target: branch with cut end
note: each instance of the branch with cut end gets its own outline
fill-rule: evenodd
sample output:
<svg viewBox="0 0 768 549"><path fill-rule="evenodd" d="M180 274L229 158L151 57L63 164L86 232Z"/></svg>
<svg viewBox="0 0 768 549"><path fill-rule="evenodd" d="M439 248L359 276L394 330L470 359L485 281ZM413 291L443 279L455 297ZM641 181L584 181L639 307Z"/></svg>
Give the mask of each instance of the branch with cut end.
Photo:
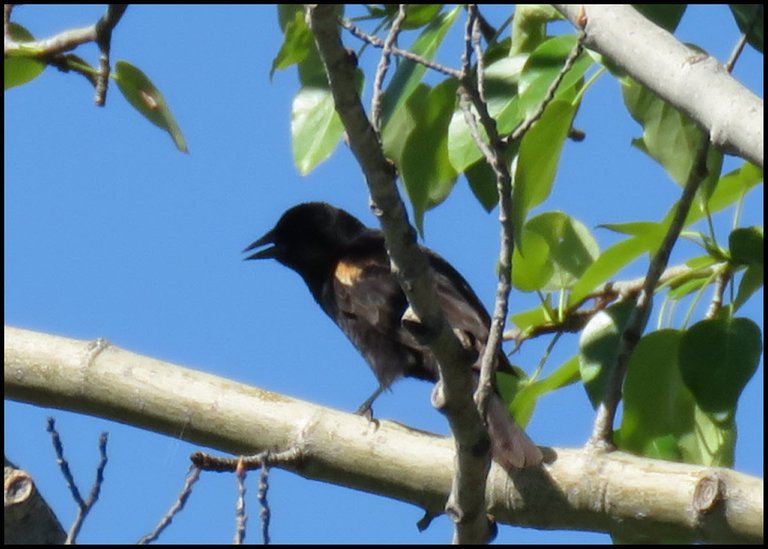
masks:
<svg viewBox="0 0 768 549"><path fill-rule="evenodd" d="M6 327L4 335L5 396L9 399L91 415L161 433L172 438L234 454L246 454L278 448L302 447L301 459L275 465L304 477L377 494L421 507L433 515L441 513L450 489L455 448L452 440L381 419L374 428L364 417L319 406L110 346L95 355L89 342ZM687 541L731 543L763 543L763 480L727 469L654 460L617 452L596 455L569 448L543 449L547 458L542 468L520 470L513 484L503 469L493 464L487 483L487 507L498 522L534 528L597 531L633 539L640 533L652 532L660 538Z"/></svg>

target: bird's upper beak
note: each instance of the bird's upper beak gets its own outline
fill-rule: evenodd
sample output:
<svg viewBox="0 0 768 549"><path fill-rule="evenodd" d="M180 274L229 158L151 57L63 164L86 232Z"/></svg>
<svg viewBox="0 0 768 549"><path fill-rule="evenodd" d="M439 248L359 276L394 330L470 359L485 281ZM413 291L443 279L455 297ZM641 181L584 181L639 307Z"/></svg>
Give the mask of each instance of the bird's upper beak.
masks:
<svg viewBox="0 0 768 549"><path fill-rule="evenodd" d="M243 254L265 245L274 243L274 230L267 233L244 249ZM244 258L246 260L275 258L277 249L275 246L271 246L256 252Z"/></svg>

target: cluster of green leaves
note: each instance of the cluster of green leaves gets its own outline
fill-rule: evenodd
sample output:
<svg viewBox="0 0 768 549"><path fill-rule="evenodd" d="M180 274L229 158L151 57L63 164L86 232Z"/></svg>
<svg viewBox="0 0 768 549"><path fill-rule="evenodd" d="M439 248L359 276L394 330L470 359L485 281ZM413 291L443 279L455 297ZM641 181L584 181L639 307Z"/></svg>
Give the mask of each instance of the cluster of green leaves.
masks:
<svg viewBox="0 0 768 549"><path fill-rule="evenodd" d="M740 393L756 369L762 350L762 335L754 321L736 316L739 307L763 285L763 231L761 227L736 227L729 236L727 248L719 246L710 216L736 204L734 227L738 226L738 207L750 190L762 181L762 171L749 164L721 177L722 154L712 149L707 158L708 175L685 222L685 236L701 246L702 255L688 260L689 271L665 283L665 305L688 298L691 310L680 328L660 327L643 335L629 365L622 422L616 438L622 448L645 455L699 463L731 465L735 438L734 414ZM519 142L508 144L505 154L513 178L513 221L515 232L512 279L516 289L541 295L541 306L511 316L524 337L544 327L565 330L571 316L608 281L640 256L652 257L664 239L678 205L673 205L661 221L636 221L602 226L627 237L602 252L588 227L563 212L549 211L530 217L531 210L545 202L552 190L560 155L580 103L592 81L604 73L599 56L583 52L565 76L541 116ZM481 205L490 211L499 201L495 177L474 140L457 99L458 80L450 76L431 86L425 79L426 66L401 58L384 90L380 129L384 151L397 167L414 212L418 229L423 232L423 214L446 198L463 174ZM518 7L509 35L504 37L507 21L487 42L483 87L488 109L501 135L508 135L542 104L547 91L576 45L576 36L546 36L546 23L558 15L543 7ZM297 65L302 86L294 101L292 124L294 159L301 173L307 173L331 154L343 133L322 66L301 8L283 5L277 12L286 38L273 64L273 71ZM616 362L620 335L635 303L616 302L593 316L581 334L579 352L544 378L537 374L522 380L499 376L499 389L511 397L514 416L525 424L541 395L581 380L592 403L597 407ZM627 110L644 131L632 144L662 166L674 182L685 185L704 135L692 121L627 76L619 74ZM434 5L409 6L401 38L414 34L408 50L430 62L463 8ZM715 315L687 326L704 290L724 276L736 290L734 298ZM683 15L686 5L645 6L641 9L646 16L673 32ZM369 7L365 19L376 22L375 32L389 28L396 15L395 6ZM750 26L751 40L759 29L759 48L762 52L762 22ZM702 220L709 221L706 233L693 228Z"/></svg>
<svg viewBox="0 0 768 549"><path fill-rule="evenodd" d="M165 99L160 91L142 71L126 61L118 61L110 76L117 84L118 88L131 105L148 120L168 133L180 152L188 152L187 145L180 128L176 122ZM38 46L33 35L24 27L16 23L10 23L9 32L12 38L20 43L20 47L11 51L4 61L4 82L5 90L28 83L40 75L48 65L45 51ZM81 58L73 54L60 54L56 59L58 66L83 74L93 80L98 76L98 70Z"/></svg>

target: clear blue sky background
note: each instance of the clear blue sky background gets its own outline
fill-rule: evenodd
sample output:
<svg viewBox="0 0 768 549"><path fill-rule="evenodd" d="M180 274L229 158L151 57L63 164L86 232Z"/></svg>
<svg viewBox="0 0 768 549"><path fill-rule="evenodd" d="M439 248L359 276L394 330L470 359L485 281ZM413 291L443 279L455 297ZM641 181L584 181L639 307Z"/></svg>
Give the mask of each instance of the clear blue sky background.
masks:
<svg viewBox="0 0 768 549"><path fill-rule="evenodd" d="M4 113L5 143L5 324L81 339L104 337L123 348L343 410L354 410L376 385L362 359L316 306L298 276L273 262L242 262L240 250L267 230L287 207L308 200L325 200L347 209L373 225L362 175L345 145L307 178L297 175L290 149L290 104L298 85L293 70L268 77L271 62L281 43L274 6L131 7L113 37L113 60L128 59L147 73L164 93L188 141L191 155L178 154L168 136L141 118L113 87L105 110L92 106L92 90L82 77L50 70L31 84L6 92ZM65 526L76 512L58 471L45 429L45 416L55 414L80 490L88 490L97 460L97 433L110 431L109 463L101 499L82 532L81 543L131 543L150 530L176 497L195 447L178 440L99 419L5 402L5 449L8 457L30 471ZM680 192L659 167L629 144L640 131L623 108L617 81L605 74L587 94L575 124L588 135L583 143L567 143L553 196L537 211L563 209L593 229L603 249L616 237L595 227L600 223L660 219ZM272 538L275 542L376 543L447 542L450 538L450 522L443 516L424 534L415 530L422 511L404 503L307 480L275 469L271 478ZM426 217L426 243L456 265L490 306L493 297L497 231L495 216L484 213L461 180L446 203ZM232 540L235 487L230 475L205 474L187 507L163 538L165 542L223 543ZM591 431L592 411L581 387L573 386L541 402L528 431L540 445L579 447ZM763 475L763 365L746 390L738 414L737 470ZM406 380L378 400L375 414L419 428L447 433L446 421L429 406L430 385ZM725 6L691 7L677 35L725 61L737 39L737 30ZM92 24L101 14L103 6L22 6L13 16L39 37L71 27ZM500 543L609 542L607 536L589 533L543 532L501 526ZM734 74L751 89L763 95L762 57L748 47ZM762 186L749 199L742 218L745 225L763 224ZM515 361L530 371L540 356L545 341L528 344ZM551 356L547 372L574 353L575 339L566 337ZM762 323L764 295L760 292L743 312ZM249 541L258 542L258 507L251 496ZM531 296L512 296L513 311L534 306ZM440 56L444 63L458 66L455 45ZM732 216L724 215L717 220L724 240ZM508 7L484 8L500 22ZM624 276L640 276L645 266L638 262ZM361 62L367 67L376 60L370 49ZM95 47L79 54L96 63Z"/></svg>

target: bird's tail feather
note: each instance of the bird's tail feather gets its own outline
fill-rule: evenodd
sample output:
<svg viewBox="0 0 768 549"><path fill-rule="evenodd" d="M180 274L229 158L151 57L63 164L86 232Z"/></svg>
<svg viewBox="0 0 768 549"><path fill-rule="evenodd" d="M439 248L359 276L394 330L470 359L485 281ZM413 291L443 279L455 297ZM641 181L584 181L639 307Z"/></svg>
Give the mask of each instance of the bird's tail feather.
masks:
<svg viewBox="0 0 768 549"><path fill-rule="evenodd" d="M508 412L506 406L500 396L493 394L488 402L487 417L489 436L491 440L493 459L505 469L510 472L525 467L540 465L543 458L541 451L526 434L523 429L516 424Z"/></svg>

